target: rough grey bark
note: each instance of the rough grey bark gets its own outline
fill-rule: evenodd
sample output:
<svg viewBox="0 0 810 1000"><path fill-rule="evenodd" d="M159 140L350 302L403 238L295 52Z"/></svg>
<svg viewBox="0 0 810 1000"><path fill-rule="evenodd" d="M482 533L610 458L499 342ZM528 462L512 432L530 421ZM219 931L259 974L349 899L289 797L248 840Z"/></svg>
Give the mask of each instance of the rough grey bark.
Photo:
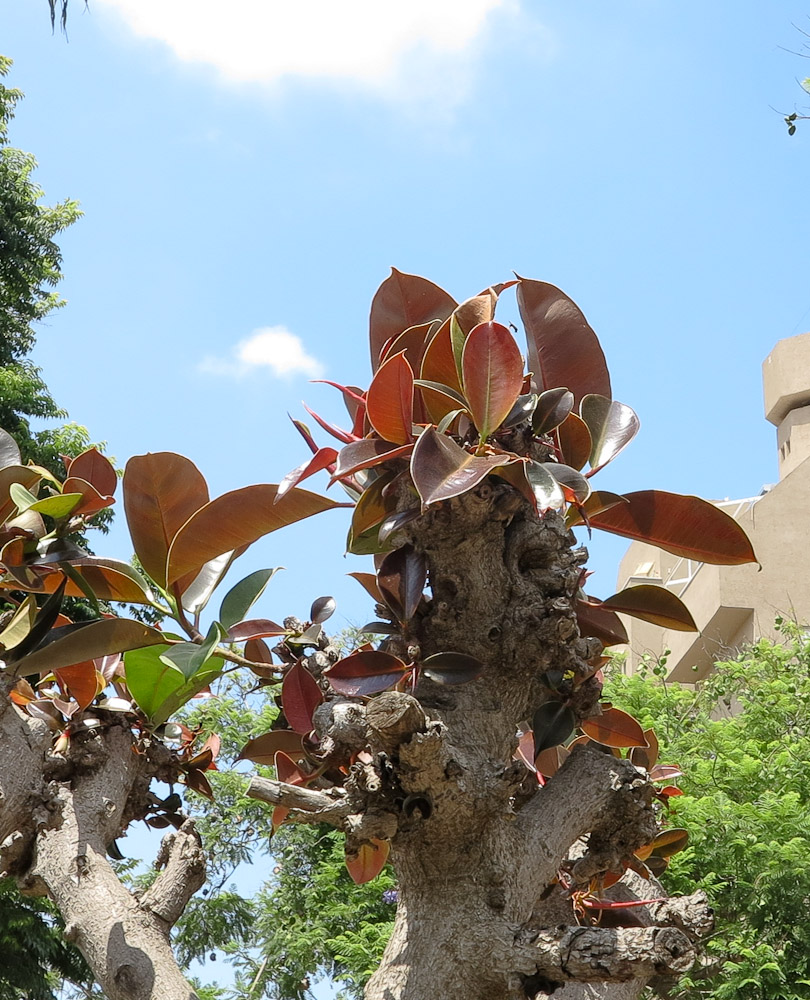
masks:
<svg viewBox="0 0 810 1000"><path fill-rule="evenodd" d="M135 748L131 731L112 715L99 727L74 735L64 756L53 752L53 734L47 725L18 710L8 700L9 681L4 679L0 688L0 873L15 876L24 892L50 895L65 919L67 937L79 947L109 1000L193 1000L195 994L178 969L169 942L169 932L191 895L204 883L205 863L198 837L189 823L165 839L158 865L164 869L148 892L138 899L121 883L106 858L106 848L134 818L142 815L150 781L157 775L167 776L168 756L157 744Z"/></svg>
<svg viewBox="0 0 810 1000"><path fill-rule="evenodd" d="M579 636L573 605L585 556L555 513L539 520L513 489L492 480L409 523L400 537L428 560L431 597L423 601L402 637L389 640L390 651L417 659L442 651L464 652L486 663L485 673L471 684L445 687L422 677L413 698L393 691L362 704L342 698L331 700L315 714L322 748L369 749L374 764L355 765L343 791L303 790L277 782L253 782L250 795L294 808L293 821L329 821L346 831L349 850L370 836L388 836L400 891L395 926L380 968L367 984L366 1000L516 1000L555 991L568 1000L588 996L596 981L601 996L634 997L651 976L681 974L695 959L694 941L675 914L662 909L632 921L650 926L614 929L579 927L569 894L556 879L562 871L569 889L586 889L594 876L624 868L623 860L655 836L657 825L648 778L629 762L594 749L578 748L544 788L514 755L517 730L551 694L539 677L550 669L565 677L558 690L580 720L596 713L601 686L592 674L602 644Z"/></svg>

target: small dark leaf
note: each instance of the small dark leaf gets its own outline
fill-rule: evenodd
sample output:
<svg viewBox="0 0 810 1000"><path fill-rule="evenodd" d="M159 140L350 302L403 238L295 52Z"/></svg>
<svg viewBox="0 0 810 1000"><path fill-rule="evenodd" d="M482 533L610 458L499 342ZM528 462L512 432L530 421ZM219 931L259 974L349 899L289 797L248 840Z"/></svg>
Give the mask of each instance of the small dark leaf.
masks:
<svg viewBox="0 0 810 1000"><path fill-rule="evenodd" d="M394 655L379 650L366 650L353 653L327 668L324 673L334 689L340 693L351 696L366 696L386 690L408 673L413 668Z"/></svg>
<svg viewBox="0 0 810 1000"><path fill-rule="evenodd" d="M309 733L313 728L312 716L315 709L323 700L323 695L316 681L299 660L286 673L282 684L281 697L284 715L291 727L297 732L303 734Z"/></svg>
<svg viewBox="0 0 810 1000"><path fill-rule="evenodd" d="M427 657L421 664L422 673L435 682L446 685L451 685L467 683L476 679L484 668L484 664L476 658L465 654L454 652L441 652Z"/></svg>
<svg viewBox="0 0 810 1000"><path fill-rule="evenodd" d="M584 637L594 637L600 640L604 646L624 644L628 642L628 637L625 627L615 612L602 608L600 603L595 606L578 600L576 604L577 619L580 635Z"/></svg>
<svg viewBox="0 0 810 1000"><path fill-rule="evenodd" d="M557 701L549 701L540 706L533 715L532 722L532 728L534 735L534 759L544 750L562 744L573 732L576 722L575 715L570 707Z"/></svg>
<svg viewBox="0 0 810 1000"><path fill-rule="evenodd" d="M539 395L532 419L532 429L536 435L545 435L560 425L568 416L572 412L574 404L574 394L564 387L547 389Z"/></svg>
<svg viewBox="0 0 810 1000"><path fill-rule="evenodd" d="M302 737L300 733L289 730L274 730L248 741L236 759L241 760L249 760L255 763L268 766L275 766L275 753L282 751L295 762L306 758L306 754L303 748Z"/></svg>
<svg viewBox="0 0 810 1000"><path fill-rule="evenodd" d="M389 622L373 621L358 629L358 633L367 634L392 635L399 634L401 628Z"/></svg>
<svg viewBox="0 0 810 1000"><path fill-rule="evenodd" d="M379 543L385 543L389 538L392 535L406 524L409 523L419 517L421 512L419 506L397 512L385 518L380 525L378 536Z"/></svg>
<svg viewBox="0 0 810 1000"><path fill-rule="evenodd" d="M384 557L377 574L377 583L385 601L400 621L408 621L413 616L421 599L428 572L427 559L424 553L419 553L409 544L393 551Z"/></svg>
<svg viewBox="0 0 810 1000"><path fill-rule="evenodd" d="M336 608L336 602L334 598L330 596L325 596L317 599L313 602L310 611L310 620L314 623L322 623L332 616Z"/></svg>
<svg viewBox="0 0 810 1000"><path fill-rule="evenodd" d="M514 405L501 424L501 428L511 428L531 418L534 412L538 398L536 394L529 393L519 396Z"/></svg>

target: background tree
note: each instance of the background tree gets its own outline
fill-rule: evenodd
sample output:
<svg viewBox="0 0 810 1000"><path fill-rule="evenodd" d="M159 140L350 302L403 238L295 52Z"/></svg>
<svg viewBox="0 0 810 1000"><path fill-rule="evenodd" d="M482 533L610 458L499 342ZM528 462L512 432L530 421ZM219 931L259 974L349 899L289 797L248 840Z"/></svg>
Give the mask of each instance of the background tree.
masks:
<svg viewBox="0 0 810 1000"><path fill-rule="evenodd" d="M605 691L657 731L665 758L678 764L684 775L677 781L685 794L672 800L673 822L690 829L690 846L676 857L661 880L672 893L697 885L707 890L717 915L717 931L708 943L706 960L679 984L677 995L725 1000L805 1000L810 994L810 942L806 908L810 892L810 827L807 820L810 797L810 649L805 630L784 621L785 641L781 646L762 640L737 659L721 663L696 693L656 678L651 670L633 677L613 676Z"/></svg>

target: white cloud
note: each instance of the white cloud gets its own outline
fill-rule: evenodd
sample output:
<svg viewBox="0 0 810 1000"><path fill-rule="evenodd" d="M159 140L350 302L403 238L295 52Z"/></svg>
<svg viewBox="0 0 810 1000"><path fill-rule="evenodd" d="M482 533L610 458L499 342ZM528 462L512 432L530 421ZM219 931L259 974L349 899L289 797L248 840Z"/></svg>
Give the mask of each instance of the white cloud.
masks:
<svg viewBox="0 0 810 1000"><path fill-rule="evenodd" d="M275 377L288 378L301 374L317 379L324 374L324 366L306 351L300 338L281 326L259 328L248 338L239 342L234 349L230 358L205 357L198 366L198 370L205 373L238 378L263 368L269 368Z"/></svg>
<svg viewBox="0 0 810 1000"><path fill-rule="evenodd" d="M335 78L375 85L390 82L414 57L421 62L426 50L441 60L463 53L482 35L488 15L500 8L516 9L517 0L291 0L99 0L95 7L118 13L133 33L167 44L181 60L210 64L232 81L274 82L286 76Z"/></svg>

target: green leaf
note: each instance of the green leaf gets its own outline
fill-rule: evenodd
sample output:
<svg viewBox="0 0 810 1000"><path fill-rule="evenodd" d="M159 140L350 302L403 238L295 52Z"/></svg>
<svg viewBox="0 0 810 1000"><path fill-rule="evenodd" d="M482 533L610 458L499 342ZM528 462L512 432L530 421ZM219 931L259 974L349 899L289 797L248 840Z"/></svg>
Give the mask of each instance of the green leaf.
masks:
<svg viewBox="0 0 810 1000"><path fill-rule="evenodd" d="M18 669L21 676L45 671L50 671L100 657L165 642L163 633L142 623L126 619L110 618L83 623L81 628L42 645L35 651L24 658Z"/></svg>
<svg viewBox="0 0 810 1000"><path fill-rule="evenodd" d="M160 659L165 663L179 670L187 680L192 678L207 662L219 642L226 638L226 632L219 623L213 622L210 627L202 643L185 642L177 645L170 646L168 652L161 655Z"/></svg>
<svg viewBox="0 0 810 1000"><path fill-rule="evenodd" d="M33 626L37 611L36 601L33 595L29 595L19 606L11 619L0 634L0 646L4 649L16 646L29 634Z"/></svg>
<svg viewBox="0 0 810 1000"><path fill-rule="evenodd" d="M36 501L28 505L26 510L39 513L53 518L57 520L68 516L82 504L84 494L72 492L53 495Z"/></svg>
<svg viewBox="0 0 810 1000"><path fill-rule="evenodd" d="M28 509L31 505L37 501L37 497L33 494L21 484L17 482L12 482L9 486L9 496L16 506L19 513L21 513Z"/></svg>
<svg viewBox="0 0 810 1000"><path fill-rule="evenodd" d="M250 609L262 595L267 585L274 575L282 566L271 569L262 569L254 572L235 585L225 596L220 607L219 620L226 630L245 619Z"/></svg>
<svg viewBox="0 0 810 1000"><path fill-rule="evenodd" d="M165 644L126 652L124 656L125 673L127 686L135 702L154 726L164 723L180 708L211 683L222 671L225 662L220 658L213 657L187 681L181 671L163 661L163 656L171 647Z"/></svg>

